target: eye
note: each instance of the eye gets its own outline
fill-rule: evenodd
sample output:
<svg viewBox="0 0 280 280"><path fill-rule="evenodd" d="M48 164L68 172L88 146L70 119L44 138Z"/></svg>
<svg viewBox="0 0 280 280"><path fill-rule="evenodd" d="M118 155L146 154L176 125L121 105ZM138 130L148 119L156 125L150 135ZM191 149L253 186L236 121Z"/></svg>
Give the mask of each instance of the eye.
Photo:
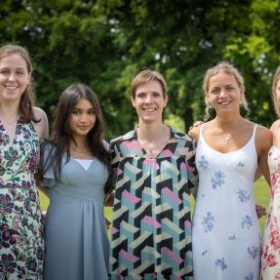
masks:
<svg viewBox="0 0 280 280"><path fill-rule="evenodd" d="M158 92L153 92L153 96L156 97L161 97L161 94Z"/></svg>
<svg viewBox="0 0 280 280"><path fill-rule="evenodd" d="M4 75L9 74L9 71L4 69L2 70L0 70L0 73Z"/></svg>
<svg viewBox="0 0 280 280"><path fill-rule="evenodd" d="M88 111L88 114L92 115L96 114L94 109L92 109Z"/></svg>
<svg viewBox="0 0 280 280"><path fill-rule="evenodd" d="M80 111L76 109L75 108L72 112L73 115L79 115L80 113Z"/></svg>
<svg viewBox="0 0 280 280"><path fill-rule="evenodd" d="M215 89L211 89L210 93L215 94L219 93L219 89L217 88L213 88Z"/></svg>
<svg viewBox="0 0 280 280"><path fill-rule="evenodd" d="M147 95L143 92L139 92L141 93L137 93L136 96L136 97L141 98L143 98Z"/></svg>

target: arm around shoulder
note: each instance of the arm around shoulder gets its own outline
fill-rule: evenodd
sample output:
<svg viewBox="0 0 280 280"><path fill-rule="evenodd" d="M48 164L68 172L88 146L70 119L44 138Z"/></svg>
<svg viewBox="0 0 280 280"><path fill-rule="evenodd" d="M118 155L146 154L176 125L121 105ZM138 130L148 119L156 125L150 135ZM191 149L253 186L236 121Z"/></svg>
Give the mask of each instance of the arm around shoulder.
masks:
<svg viewBox="0 0 280 280"><path fill-rule="evenodd" d="M38 107L34 107L34 113L36 118L40 120L40 122L36 123L35 124L35 128L37 132L39 139L43 138L47 138L49 135L49 125L48 118L46 114L42 109Z"/></svg>

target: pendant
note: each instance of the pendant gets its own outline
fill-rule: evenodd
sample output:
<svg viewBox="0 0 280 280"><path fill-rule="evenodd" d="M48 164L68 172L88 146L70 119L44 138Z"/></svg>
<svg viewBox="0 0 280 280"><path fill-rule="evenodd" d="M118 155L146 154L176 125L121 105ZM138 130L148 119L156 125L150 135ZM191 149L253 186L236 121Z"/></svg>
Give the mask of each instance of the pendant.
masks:
<svg viewBox="0 0 280 280"><path fill-rule="evenodd" d="M227 146L229 141L230 141L232 137L231 136L227 136L225 140L225 146Z"/></svg>

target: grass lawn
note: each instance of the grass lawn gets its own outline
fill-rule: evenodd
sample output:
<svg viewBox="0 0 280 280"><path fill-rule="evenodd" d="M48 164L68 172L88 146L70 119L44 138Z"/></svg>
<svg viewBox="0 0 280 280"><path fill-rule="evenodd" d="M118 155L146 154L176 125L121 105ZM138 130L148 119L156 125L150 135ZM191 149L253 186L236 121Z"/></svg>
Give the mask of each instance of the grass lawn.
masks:
<svg viewBox="0 0 280 280"><path fill-rule="evenodd" d="M267 207L269 202L269 188L265 180L266 179L260 178L255 184L255 198L256 204L259 204L263 206ZM42 209L44 212L47 208L49 203L48 199L44 194L40 192L40 200ZM105 207L105 215L107 219L111 221L112 215L112 208L110 207ZM262 217L259 221L261 229L262 233L263 231L266 217ZM192 200L191 199L192 208L193 210L194 205L194 201Z"/></svg>

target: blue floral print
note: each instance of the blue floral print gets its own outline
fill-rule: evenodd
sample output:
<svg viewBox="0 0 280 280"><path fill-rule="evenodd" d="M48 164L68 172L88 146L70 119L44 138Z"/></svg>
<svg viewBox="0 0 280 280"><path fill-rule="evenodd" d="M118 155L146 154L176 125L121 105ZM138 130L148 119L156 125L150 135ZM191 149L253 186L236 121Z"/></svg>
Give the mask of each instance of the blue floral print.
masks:
<svg viewBox="0 0 280 280"><path fill-rule="evenodd" d="M241 225L243 229L249 229L252 225L252 220L250 216L248 215L247 215L243 218L242 219Z"/></svg>
<svg viewBox="0 0 280 280"><path fill-rule="evenodd" d="M220 268L222 269L220 270L225 270L227 268L227 264L226 266L224 258L220 259L217 259L215 263L216 266Z"/></svg>
<svg viewBox="0 0 280 280"><path fill-rule="evenodd" d="M260 251L259 248L258 248L254 246L250 247L248 247L248 250L247 248L250 257L253 259L254 259L259 256Z"/></svg>
<svg viewBox="0 0 280 280"><path fill-rule="evenodd" d="M249 275L244 277L245 280L254 280L255 278L254 279L254 274L251 272Z"/></svg>
<svg viewBox="0 0 280 280"><path fill-rule="evenodd" d="M219 171L214 173L214 179L213 176L211 180L212 184L212 188L215 189L219 186L223 186L221 185L225 184L225 174L223 172Z"/></svg>
<svg viewBox="0 0 280 280"><path fill-rule="evenodd" d="M203 222L202 223L204 227L204 230L205 232L212 231L213 227L214 227L214 223L213 223L215 220L211 213L209 212L207 212L207 216L203 218Z"/></svg>
<svg viewBox="0 0 280 280"><path fill-rule="evenodd" d="M247 194L249 193L245 190L242 190L240 188L237 192L239 200L243 203L246 202L250 200L250 194Z"/></svg>
<svg viewBox="0 0 280 280"><path fill-rule="evenodd" d="M201 156L201 159L197 162L199 163L199 167L200 167L205 170L208 168L209 164L205 157L206 156Z"/></svg>

